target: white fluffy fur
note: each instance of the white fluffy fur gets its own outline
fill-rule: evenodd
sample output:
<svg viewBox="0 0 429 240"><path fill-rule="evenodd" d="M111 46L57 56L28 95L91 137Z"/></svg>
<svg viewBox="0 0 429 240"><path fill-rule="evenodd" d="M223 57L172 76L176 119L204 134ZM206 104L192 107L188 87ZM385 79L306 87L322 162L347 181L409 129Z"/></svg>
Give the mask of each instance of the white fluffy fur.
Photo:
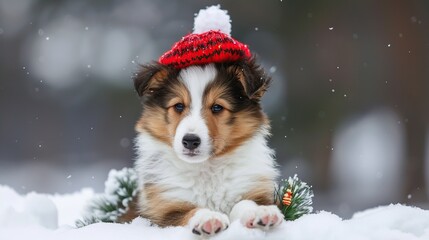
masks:
<svg viewBox="0 0 429 240"><path fill-rule="evenodd" d="M261 131L251 139L233 152L232 154L216 159L210 159L204 162L195 164L186 162L178 158L174 151L168 145L155 139L146 133L140 133L136 139L136 144L138 152L138 158L136 164L136 168L139 174L141 187L146 182L154 182L160 184L168 189L165 193L167 197L176 200L188 201L207 208L229 214L234 204L241 200L239 196L251 190L259 181L261 176L271 178L275 178L278 174L274 166L273 151L267 146L265 138L267 134L267 130L261 129Z"/></svg>
<svg viewBox="0 0 429 240"><path fill-rule="evenodd" d="M190 163L196 163L205 161L210 157L212 146L207 126L201 114L203 96L202 96L206 85L214 79L216 75L216 70L213 64L210 64L204 67L192 66L181 71L178 79L185 83L190 94L191 98L190 112L179 124L176 130L173 146L179 158ZM195 149L199 154L196 156L190 157L184 154L189 151L183 147L182 140L186 134L194 134L200 137L201 143L199 147Z"/></svg>
<svg viewBox="0 0 429 240"><path fill-rule="evenodd" d="M187 201L208 209L221 212L229 215L234 205L241 200L240 196L252 190L254 186L258 184L261 178L275 179L278 175L273 157L273 151L267 146L266 137L270 134L265 127L261 127L253 137L229 154L221 157L212 158L199 162L193 162L178 155L175 145L174 149L144 132L139 134L135 140L138 156L136 163L136 168L140 177L141 186L147 182L160 184L165 190L163 194L168 199ZM189 67L180 73L180 79L185 82L190 91L193 102L197 100L201 101L204 87L216 76L216 70L211 64L204 68L198 67ZM203 140L202 135L207 134L207 126L201 126L206 124L197 116L193 120L194 114L199 115L202 103L192 103L190 116L181 121L189 121L193 124L180 123L177 134L179 139L193 126ZM144 198L139 200L144 202Z"/></svg>
<svg viewBox="0 0 429 240"><path fill-rule="evenodd" d="M231 22L230 17L225 10L220 9L220 5L215 5L205 8L207 9L201 9L197 15L194 20L194 29L193 33L203 33L212 30L219 30L227 35L231 35Z"/></svg>

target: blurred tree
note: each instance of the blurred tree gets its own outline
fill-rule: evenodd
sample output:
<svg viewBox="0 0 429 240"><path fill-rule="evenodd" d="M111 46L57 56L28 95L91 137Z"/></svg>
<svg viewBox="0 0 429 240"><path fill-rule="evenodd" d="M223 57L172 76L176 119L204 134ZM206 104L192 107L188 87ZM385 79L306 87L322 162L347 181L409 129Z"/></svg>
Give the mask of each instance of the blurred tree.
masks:
<svg viewBox="0 0 429 240"><path fill-rule="evenodd" d="M421 202L427 199L427 190L425 182L425 147L429 117L429 110L428 106L429 100L429 84L428 80L429 52L427 45L429 38L427 30L429 27L427 20L422 23L422 19L428 19L428 12L423 9L429 9L428 1L390 1L388 9L386 12L386 4L377 1L377 8L382 15L381 19L384 19L384 27L380 30L384 31L384 36L399 36L396 40L392 42L392 46L396 49L394 53L388 56L391 60L391 71L388 72L387 81L392 82L392 86L386 98L390 106L394 106L396 111L400 114L402 124L404 124L406 132L406 153L404 165L404 178L405 182L403 190L403 202Z"/></svg>

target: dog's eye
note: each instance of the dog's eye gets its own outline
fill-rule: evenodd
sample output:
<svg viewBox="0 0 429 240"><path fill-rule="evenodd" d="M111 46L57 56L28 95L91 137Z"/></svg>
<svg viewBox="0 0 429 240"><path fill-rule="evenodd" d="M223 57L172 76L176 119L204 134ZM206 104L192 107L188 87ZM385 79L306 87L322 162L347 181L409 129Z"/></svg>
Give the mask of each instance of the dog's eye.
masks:
<svg viewBox="0 0 429 240"><path fill-rule="evenodd" d="M175 110L179 113L183 112L184 108L185 108L184 104L180 103L178 103L174 105Z"/></svg>
<svg viewBox="0 0 429 240"><path fill-rule="evenodd" d="M220 105L218 104L214 104L211 109L211 110L213 113L217 113L221 112L224 108Z"/></svg>

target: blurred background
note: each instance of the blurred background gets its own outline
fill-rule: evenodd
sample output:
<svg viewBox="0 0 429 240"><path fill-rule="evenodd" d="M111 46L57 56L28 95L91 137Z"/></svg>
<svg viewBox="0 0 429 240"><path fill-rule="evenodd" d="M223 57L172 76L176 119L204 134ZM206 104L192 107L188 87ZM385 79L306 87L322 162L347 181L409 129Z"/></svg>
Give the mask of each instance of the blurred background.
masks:
<svg viewBox="0 0 429 240"><path fill-rule="evenodd" d="M314 204L315 210L327 210L344 217L362 209L392 203L406 203L429 209L429 1L407 0L398 1L346 0L327 1L283 0L251 1L247 0L217 1L94 0L90 1L64 0L0 0L0 184L10 186L22 193L33 191L52 193L66 193L90 186L101 193L109 169L132 166L135 155L133 149L134 125L141 112L140 104L131 79L139 64L155 60L183 36L192 31L194 13L208 5L219 4L231 14L233 37L248 44L275 82L265 96L263 104L272 122L273 134L271 141L284 177L297 173L299 177L313 186L315 193Z"/></svg>

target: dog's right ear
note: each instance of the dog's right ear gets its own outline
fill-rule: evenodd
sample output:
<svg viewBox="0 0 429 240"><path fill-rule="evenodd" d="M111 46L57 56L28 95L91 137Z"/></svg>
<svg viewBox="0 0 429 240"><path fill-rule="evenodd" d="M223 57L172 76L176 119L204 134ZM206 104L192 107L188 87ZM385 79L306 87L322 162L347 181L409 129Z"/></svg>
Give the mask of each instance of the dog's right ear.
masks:
<svg viewBox="0 0 429 240"><path fill-rule="evenodd" d="M155 91L155 90L160 88L164 84L167 79L174 77L175 70L167 66L161 64L157 62L153 62L155 63L140 66L141 68L134 78L134 85L135 89L140 97L149 95Z"/></svg>

